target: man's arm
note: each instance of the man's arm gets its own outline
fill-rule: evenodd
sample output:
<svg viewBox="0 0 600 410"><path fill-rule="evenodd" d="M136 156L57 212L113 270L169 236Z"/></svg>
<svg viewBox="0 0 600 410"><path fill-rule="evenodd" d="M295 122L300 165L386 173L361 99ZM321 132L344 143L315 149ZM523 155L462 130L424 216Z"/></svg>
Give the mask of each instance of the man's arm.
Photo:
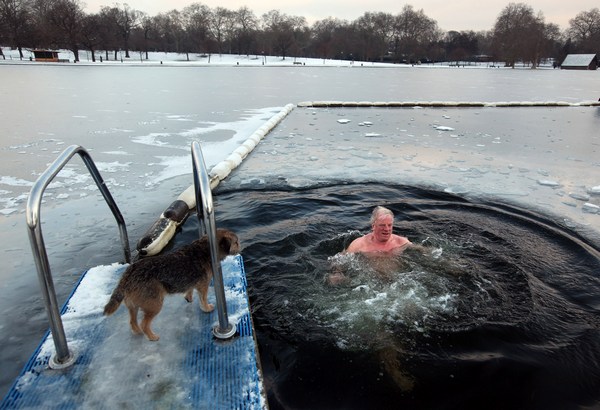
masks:
<svg viewBox="0 0 600 410"><path fill-rule="evenodd" d="M406 248L421 252L423 254L425 254L429 253L430 249L420 244L416 244L411 242L409 242Z"/></svg>

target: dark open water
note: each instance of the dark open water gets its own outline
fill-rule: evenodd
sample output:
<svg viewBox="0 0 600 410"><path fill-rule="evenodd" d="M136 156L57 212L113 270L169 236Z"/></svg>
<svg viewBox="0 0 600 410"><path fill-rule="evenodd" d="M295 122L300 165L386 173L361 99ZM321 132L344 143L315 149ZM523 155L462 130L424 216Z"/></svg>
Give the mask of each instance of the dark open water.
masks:
<svg viewBox="0 0 600 410"><path fill-rule="evenodd" d="M298 190L219 190L216 199L219 226L235 228L242 239L252 310L271 409L460 408L522 408L557 409L589 407L600 405L600 251L542 216L504 205L469 202L454 195L405 186L344 184ZM386 279L377 278L361 260L347 261L351 283L336 287L328 286L324 280L336 260L331 258L360 233L367 233L369 212L375 204L384 204L396 213L395 231L429 247L432 252L425 256L405 254L403 267ZM196 218L190 218L180 240L192 240L197 233Z"/></svg>

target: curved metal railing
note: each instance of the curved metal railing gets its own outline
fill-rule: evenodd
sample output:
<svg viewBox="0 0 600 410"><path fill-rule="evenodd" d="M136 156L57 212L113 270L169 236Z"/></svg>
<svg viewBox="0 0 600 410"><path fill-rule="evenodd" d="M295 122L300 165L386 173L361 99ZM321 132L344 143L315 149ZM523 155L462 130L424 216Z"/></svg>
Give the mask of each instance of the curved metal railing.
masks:
<svg viewBox="0 0 600 410"><path fill-rule="evenodd" d="M50 267L41 229L40 216L41 204L46 187L63 168L75 154L79 154L111 210L118 224L126 263L132 262L127 232L123 217L89 154L82 146L72 145L66 149L46 170L38 179L31 189L27 204L26 215L29 237L47 312L49 319L50 327L56 350L50 361L49 366L53 368L62 368L67 367L74 363L76 356L69 351L57 301Z"/></svg>
<svg viewBox="0 0 600 410"><path fill-rule="evenodd" d="M193 142L191 147L193 164L194 184L195 188L197 213L199 220L199 233L201 238L204 234L208 235L211 253L211 260L213 272L214 287L219 321L218 325L213 328L213 335L220 339L227 339L233 336L236 332L236 326L228 321L226 301L223 282L221 265L218 259L218 253L216 237L216 228L213 203L209 177L206 168L201 148L197 142Z"/></svg>

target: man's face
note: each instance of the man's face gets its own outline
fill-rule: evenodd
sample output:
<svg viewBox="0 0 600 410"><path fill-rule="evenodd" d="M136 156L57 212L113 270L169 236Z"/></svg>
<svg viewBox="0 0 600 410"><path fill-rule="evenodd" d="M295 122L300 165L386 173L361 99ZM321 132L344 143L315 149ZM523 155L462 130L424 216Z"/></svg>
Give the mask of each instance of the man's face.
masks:
<svg viewBox="0 0 600 410"><path fill-rule="evenodd" d="M389 240L392 234L393 226L393 217L389 215L379 216L372 226L374 236L375 240L381 242L385 242Z"/></svg>

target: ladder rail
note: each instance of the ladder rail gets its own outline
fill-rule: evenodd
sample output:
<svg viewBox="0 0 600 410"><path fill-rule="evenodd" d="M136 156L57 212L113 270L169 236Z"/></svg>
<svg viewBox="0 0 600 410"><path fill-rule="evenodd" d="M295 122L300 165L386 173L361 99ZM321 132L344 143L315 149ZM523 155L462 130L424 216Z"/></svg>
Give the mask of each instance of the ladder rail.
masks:
<svg viewBox="0 0 600 410"><path fill-rule="evenodd" d="M76 356L69 350L56 297L53 280L43 237L40 217L42 200L45 190L50 183L74 155L78 154L83 161L108 205L117 222L126 263L131 263L131 254L125 221L90 155L83 147L76 145L71 145L61 153L53 163L40 176L32 187L28 198L26 212L26 220L28 228L28 233L46 309L50 324L50 328L56 351L49 363L50 368L64 368L74 364Z"/></svg>
<svg viewBox="0 0 600 410"><path fill-rule="evenodd" d="M236 332L236 325L229 323L223 282L221 265L218 259L218 251L216 237L216 226L210 181L200 146L195 140L191 146L193 166L194 181L197 213L199 221L199 234L201 238L205 233L208 237L211 254L211 259L217 310L219 322L213 329L213 335L220 339L227 339L233 336Z"/></svg>

